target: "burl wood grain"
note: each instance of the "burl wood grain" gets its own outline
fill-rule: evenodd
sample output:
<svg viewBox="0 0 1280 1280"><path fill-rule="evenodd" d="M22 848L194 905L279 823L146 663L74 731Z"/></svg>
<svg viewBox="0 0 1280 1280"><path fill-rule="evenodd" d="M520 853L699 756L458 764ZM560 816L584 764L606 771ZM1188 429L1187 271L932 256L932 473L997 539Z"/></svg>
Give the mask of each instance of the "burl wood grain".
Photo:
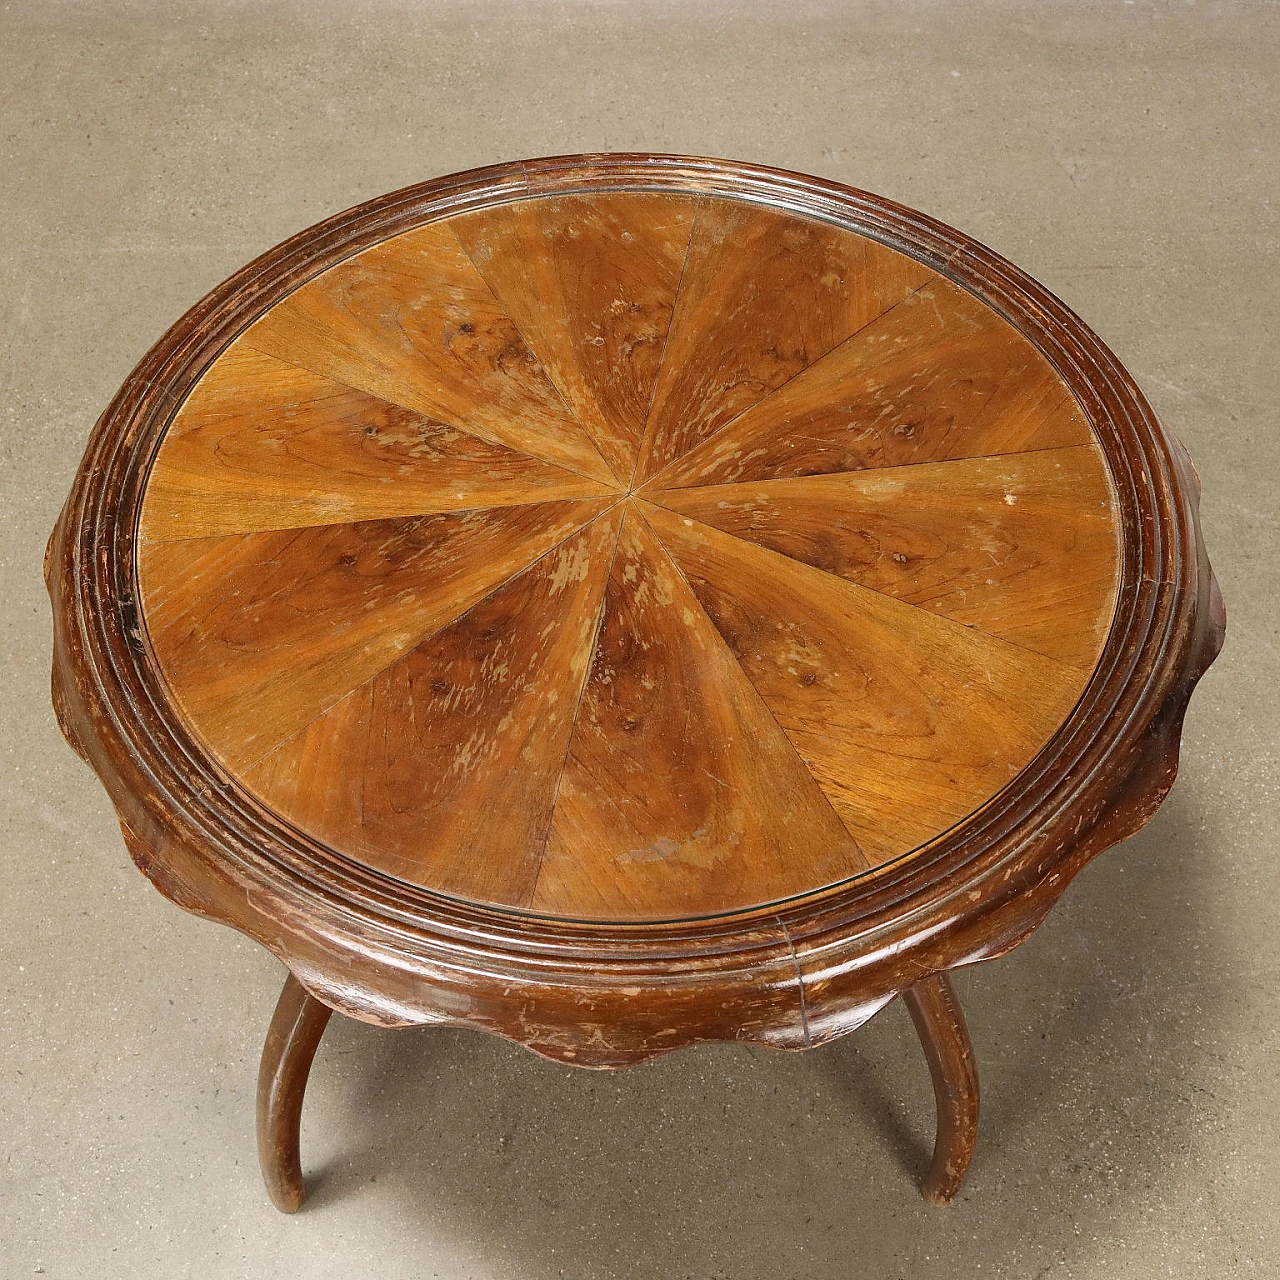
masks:
<svg viewBox="0 0 1280 1280"><path fill-rule="evenodd" d="M617 476L624 485L634 472L688 246L697 201L676 196L625 193L526 201L454 219L451 225L465 249Z"/></svg>
<svg viewBox="0 0 1280 1280"><path fill-rule="evenodd" d="M696 913L779 899L863 871L868 863L633 505L628 514L610 574L600 634L559 786L551 831L532 905L544 911L589 917L652 918L681 903Z"/></svg>
<svg viewBox="0 0 1280 1280"><path fill-rule="evenodd" d="M142 538L157 541L289 528L605 495L609 486L300 368L237 343L219 358L186 401L166 435L149 478L141 525Z"/></svg>
<svg viewBox="0 0 1280 1280"><path fill-rule="evenodd" d="M937 278L909 296L663 471L652 483L661 488L802 476L1090 443L1090 431L1068 388L1032 344L972 294Z"/></svg>
<svg viewBox="0 0 1280 1280"><path fill-rule="evenodd" d="M992 309L907 256L838 227L741 202L616 190L510 202L396 234L308 280L250 326L207 370L175 415L157 452L142 509L139 572L146 633L175 701L212 754L260 802L314 839L395 879L468 901L562 917L635 922L738 911L828 888L928 844L998 794L1055 734L1085 688L1114 614L1119 543L1110 480L1077 401L1038 350Z"/></svg>
<svg viewBox="0 0 1280 1280"><path fill-rule="evenodd" d="M933 277L928 268L869 239L770 210L724 201L707 201L697 219L636 478L641 484Z"/></svg>
<svg viewBox="0 0 1280 1280"><path fill-rule="evenodd" d="M567 540L353 692L245 774L246 783L290 820L370 864L406 880L475 900L522 906L530 899L547 836L555 790L585 679L622 512L617 507Z"/></svg>
<svg viewBox="0 0 1280 1280"><path fill-rule="evenodd" d="M661 506L877 591L1011 641L1087 672L1094 667L1112 619L1118 540L1111 491L1100 456L1091 445L947 462L758 482L669 490L653 495Z"/></svg>
<svg viewBox="0 0 1280 1280"><path fill-rule="evenodd" d="M610 504L601 499L142 545L140 567L150 641L179 702L215 755L233 771L245 768L572 533Z"/></svg>
<svg viewBox="0 0 1280 1280"><path fill-rule="evenodd" d="M1057 662L656 507L647 507L646 518L685 574L695 594L765 703L867 855L881 862L915 848L965 816L1014 777L1062 721L1083 689L1084 675Z"/></svg>
<svg viewBox="0 0 1280 1280"><path fill-rule="evenodd" d="M532 456L609 483L614 478L581 424L574 418L446 223L422 227L374 246L302 286L250 328L243 341L255 349Z"/></svg>

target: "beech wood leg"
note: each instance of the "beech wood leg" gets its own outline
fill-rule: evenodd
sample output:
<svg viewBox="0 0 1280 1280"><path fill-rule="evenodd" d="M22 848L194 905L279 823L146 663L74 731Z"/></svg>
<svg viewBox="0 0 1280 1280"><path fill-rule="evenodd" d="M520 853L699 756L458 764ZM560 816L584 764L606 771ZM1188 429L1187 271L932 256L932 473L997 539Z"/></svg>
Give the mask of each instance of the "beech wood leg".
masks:
<svg viewBox="0 0 1280 1280"><path fill-rule="evenodd" d="M937 1111L937 1128L932 1164L920 1188L925 1200L942 1206L950 1202L964 1181L976 1140L979 1111L979 1085L972 1045L954 987L944 973L940 973L923 980L902 994L923 1046L933 1080Z"/></svg>
<svg viewBox="0 0 1280 1280"><path fill-rule="evenodd" d="M267 1191L275 1207L285 1213L295 1213L307 1194L300 1167L299 1134L303 1099L312 1061L332 1011L306 991L291 972L284 983L266 1038L259 1071L257 1099L257 1136L259 1160Z"/></svg>

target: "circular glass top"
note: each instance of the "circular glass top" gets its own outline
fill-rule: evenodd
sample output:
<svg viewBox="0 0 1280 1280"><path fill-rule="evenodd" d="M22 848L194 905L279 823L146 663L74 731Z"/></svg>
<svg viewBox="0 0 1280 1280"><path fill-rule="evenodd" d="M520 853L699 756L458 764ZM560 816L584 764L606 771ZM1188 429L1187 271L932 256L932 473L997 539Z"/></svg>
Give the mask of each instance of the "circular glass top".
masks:
<svg viewBox="0 0 1280 1280"><path fill-rule="evenodd" d="M736 911L824 889L920 850L990 800L1034 758L1071 712L1096 664L1115 608L1120 536L1106 464L1085 417L1055 369L1019 331L971 293L908 256L847 229L732 198L644 191L535 197L442 219L380 241L301 285L245 329L209 367L171 419L148 475L137 545L141 608L150 650L188 727L238 786L307 836L379 872L456 898L551 916L638 922Z"/></svg>

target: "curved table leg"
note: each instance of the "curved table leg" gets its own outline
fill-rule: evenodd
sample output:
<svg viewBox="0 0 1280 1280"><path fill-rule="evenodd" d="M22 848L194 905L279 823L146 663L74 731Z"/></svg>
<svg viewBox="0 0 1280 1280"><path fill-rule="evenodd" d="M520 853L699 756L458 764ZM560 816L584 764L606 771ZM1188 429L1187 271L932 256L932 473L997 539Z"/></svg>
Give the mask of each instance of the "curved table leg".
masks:
<svg viewBox="0 0 1280 1280"><path fill-rule="evenodd" d="M300 1168L299 1134L302 1105L311 1063L332 1011L306 991L291 972L284 983L266 1038L259 1071L257 1101L257 1136L259 1160L267 1191L275 1207L285 1213L296 1212L307 1193Z"/></svg>
<svg viewBox="0 0 1280 1280"><path fill-rule="evenodd" d="M975 1144L979 1112L979 1087L972 1045L954 988L944 973L935 974L902 993L925 1052L933 1081L937 1110L937 1129L932 1164L921 1186L923 1197L935 1205L950 1203L963 1182Z"/></svg>

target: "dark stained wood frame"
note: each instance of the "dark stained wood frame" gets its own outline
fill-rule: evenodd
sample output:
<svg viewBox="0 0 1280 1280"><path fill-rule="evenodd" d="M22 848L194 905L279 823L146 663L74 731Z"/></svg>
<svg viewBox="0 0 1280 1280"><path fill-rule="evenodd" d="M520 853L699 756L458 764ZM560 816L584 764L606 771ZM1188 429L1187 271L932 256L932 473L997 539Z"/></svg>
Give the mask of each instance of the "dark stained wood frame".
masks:
<svg viewBox="0 0 1280 1280"><path fill-rule="evenodd" d="M1030 934L1085 862L1146 824L1174 781L1182 717L1192 689L1221 646L1225 615L1197 525L1198 482L1190 463L1114 356L1068 308L1018 269L965 235L890 201L829 182L746 164L663 155L593 155L500 165L413 186L337 215L266 253L213 291L167 332L133 372L98 423L47 552L45 568L55 614L54 701L62 731L108 786L132 858L165 896L191 911L234 926L272 950L322 1005L382 1026L445 1024L479 1028L510 1038L547 1057L581 1066L618 1067L700 1041L734 1040L792 1049L813 1047L853 1030L895 996L916 987L912 1013L934 1030L945 1016L932 975L1007 952ZM751 201L847 227L915 257L986 301L1034 342L1070 386L1099 437L1112 474L1123 535L1123 563L1116 618L1096 671L1073 713L1031 764L986 806L910 858L805 897L732 915L642 925L554 920L460 902L378 875L297 832L239 788L193 739L171 705L138 618L135 548L141 494L159 440L178 405L209 364L250 322L301 283L373 243L428 221L528 196L621 189L705 193ZM278 1204L294 1195L283 1182L272 1190ZM929 1184L945 1199L944 1175Z"/></svg>

